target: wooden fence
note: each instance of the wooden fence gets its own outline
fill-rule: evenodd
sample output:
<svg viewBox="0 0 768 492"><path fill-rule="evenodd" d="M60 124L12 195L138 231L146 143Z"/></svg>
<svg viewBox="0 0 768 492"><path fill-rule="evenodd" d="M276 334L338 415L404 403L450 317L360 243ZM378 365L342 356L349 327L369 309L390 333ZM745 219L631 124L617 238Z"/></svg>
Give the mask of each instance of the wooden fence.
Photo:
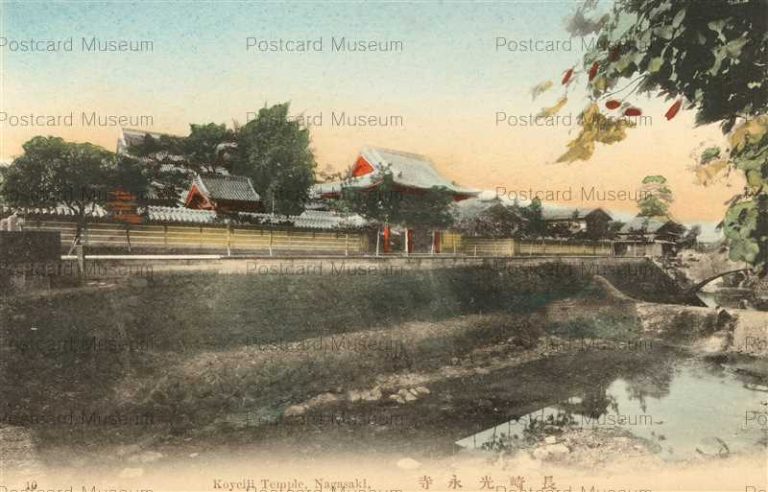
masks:
<svg viewBox="0 0 768 492"><path fill-rule="evenodd" d="M190 225L133 225L111 222L91 222L82 233L82 244L88 249L105 251L162 253L197 252L220 254L237 254L262 253L363 255L375 253L375 246L364 231L337 231L282 228L270 228L262 226ZM523 240L507 238L488 238L468 237L452 232L443 232L440 236L440 255L489 256L659 256L663 254L661 246L654 243L610 242L587 242L548 240ZM69 250L75 236L76 225L73 221L26 218L24 230L60 232L63 251Z"/></svg>
<svg viewBox="0 0 768 492"><path fill-rule="evenodd" d="M473 256L614 256L613 244L609 242L583 242L548 240L521 240L509 238L490 238L466 237L453 233L446 233L441 236L441 252L461 254Z"/></svg>
<svg viewBox="0 0 768 492"><path fill-rule="evenodd" d="M275 252L297 252L343 254L360 254L368 251L368 237L363 231L316 231L237 226L153 225L134 225L96 222L88 224L82 235L82 244L87 248L132 251L155 251L160 252L199 251L222 253ZM62 247L66 250L73 243L77 224L66 221L42 220L27 219L24 226L25 230L60 231Z"/></svg>

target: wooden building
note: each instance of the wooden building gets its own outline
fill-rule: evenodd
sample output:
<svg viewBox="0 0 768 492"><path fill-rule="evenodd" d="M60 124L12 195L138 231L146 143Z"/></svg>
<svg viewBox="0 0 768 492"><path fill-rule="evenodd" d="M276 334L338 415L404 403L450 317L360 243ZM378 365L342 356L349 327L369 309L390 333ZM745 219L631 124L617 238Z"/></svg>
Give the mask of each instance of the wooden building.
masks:
<svg viewBox="0 0 768 492"><path fill-rule="evenodd" d="M542 211L542 218L547 225L548 230L551 235L555 237L575 237L598 240L606 238L608 233L610 224L612 220L612 216L601 208L589 209L571 208L544 208Z"/></svg>
<svg viewBox="0 0 768 492"><path fill-rule="evenodd" d="M668 217L652 217L636 216L633 220L623 226L618 234L619 239L616 243L616 254L623 255L628 253L622 245L633 245L637 248L639 244L654 245L649 255L654 256L660 253L664 255L673 254L677 252L679 242L686 233L686 227Z"/></svg>
<svg viewBox="0 0 768 492"><path fill-rule="evenodd" d="M462 187L440 175L431 160L423 155L382 148L366 147L360 153L354 163L348 176L340 181L317 184L312 191L314 198L320 202L340 198L344 192L370 192L376 190L383 184L385 173L390 173L394 183L394 192L415 195L423 194L432 189L439 189L451 195L455 202L479 195L479 191ZM418 252L440 253L440 231L432 231L385 226L381 233L384 253L392 251L393 242L403 241L403 249L409 253Z"/></svg>
<svg viewBox="0 0 768 492"><path fill-rule="evenodd" d="M197 174L194 179L185 200L185 207L200 210L211 210L220 213L247 212L259 212L262 207L260 196L256 192L250 179L243 176L239 176L216 174Z"/></svg>

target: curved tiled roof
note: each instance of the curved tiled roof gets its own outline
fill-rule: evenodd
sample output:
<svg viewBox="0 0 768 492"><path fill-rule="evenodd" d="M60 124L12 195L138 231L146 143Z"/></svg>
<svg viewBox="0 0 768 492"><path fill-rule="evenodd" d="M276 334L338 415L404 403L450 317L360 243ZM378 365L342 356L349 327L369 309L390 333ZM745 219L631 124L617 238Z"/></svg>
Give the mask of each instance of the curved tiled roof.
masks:
<svg viewBox="0 0 768 492"><path fill-rule="evenodd" d="M177 223L202 224L214 224L217 220L217 215L214 211L204 210L198 210L179 207L149 206L146 209L146 217L148 222Z"/></svg>
<svg viewBox="0 0 768 492"><path fill-rule="evenodd" d="M321 229L358 228L365 226L367 223L360 215L343 216L327 211L307 210L297 216L280 216L264 213L241 213L240 216L256 219L260 224L275 225L291 225L298 228Z"/></svg>
<svg viewBox="0 0 768 492"><path fill-rule="evenodd" d="M477 195L478 191L461 187L448 180L438 173L430 159L422 155L394 150L368 147L364 149L361 154L367 161L380 171L388 168L392 172L395 182L404 186L423 189L429 189L436 186L445 188L455 193L471 195Z"/></svg>
<svg viewBox="0 0 768 492"><path fill-rule="evenodd" d="M235 224L257 224L275 226L291 226L299 228L318 229L326 230L348 228L359 228L365 226L367 222L362 217L355 215L347 217L341 216L331 212L321 211L306 211L297 216L282 216L263 213L240 213L234 216L226 216ZM215 211L199 210L177 207L148 206L146 210L146 218L149 223L212 224L222 224L225 218L218 215Z"/></svg>
<svg viewBox="0 0 768 492"><path fill-rule="evenodd" d="M43 216L72 217L76 216L77 214L67 206L63 204L61 204L55 207L40 207L19 209L10 207L2 207L0 210L3 214L17 211L23 215ZM86 212L86 217L99 218L107 217L109 213L104 207L97 205L87 207L90 209Z"/></svg>
<svg viewBox="0 0 768 492"><path fill-rule="evenodd" d="M299 228L325 230L361 228L368 224L360 215L342 216L332 212L308 210L297 216L282 216L263 213L240 213L233 216L221 216L211 210L200 210L181 207L157 206L147 206L138 210L139 214L144 216L146 224L185 224L208 225L224 224L227 219L234 224L257 224L269 226L286 226ZM69 218L75 218L75 213L66 206L48 208L33 208L20 211L22 216L39 216ZM93 213L87 215L92 219L104 219L109 221L110 217L109 211L102 207L96 206ZM6 207L0 207L0 216L12 213L13 209Z"/></svg>
<svg viewBox="0 0 768 492"><path fill-rule="evenodd" d="M440 187L458 195L477 196L479 191L459 186L440 175L435 168L434 163L427 157L417 154L381 148L365 147L360 154L363 158L374 167L374 172L357 177L353 177L342 181L316 184L312 190L313 196L320 196L338 193L344 188L367 188L377 185L381 178L381 173L387 170L391 172L395 183L406 187L426 190L436 187Z"/></svg>
<svg viewBox="0 0 768 492"><path fill-rule="evenodd" d="M220 201L260 202L260 197L254 188L251 181L248 177L242 176L214 174L200 174L195 177L194 184L205 194L214 201Z"/></svg>

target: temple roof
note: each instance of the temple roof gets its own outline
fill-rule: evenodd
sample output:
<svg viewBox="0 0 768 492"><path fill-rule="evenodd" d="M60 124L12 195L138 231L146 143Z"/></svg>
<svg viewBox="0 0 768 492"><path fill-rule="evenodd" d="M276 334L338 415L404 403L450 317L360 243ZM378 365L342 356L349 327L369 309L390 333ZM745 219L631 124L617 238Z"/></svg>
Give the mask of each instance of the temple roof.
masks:
<svg viewBox="0 0 768 492"><path fill-rule="evenodd" d="M318 195L339 194L343 188L361 189L368 188L378 185L381 181L381 174L386 171L391 172L395 183L404 187L426 190L436 187L443 188L458 195L476 196L480 191L462 187L446 179L438 173L433 162L428 158L422 155L394 150L370 147L366 147L359 154L374 168L373 172L358 177L354 177L341 181L317 184L313 189L314 194Z"/></svg>
<svg viewBox="0 0 768 492"><path fill-rule="evenodd" d="M198 174L192 183L204 194L209 198L215 201L259 202L261 200L254 188L250 178L243 176L212 174Z"/></svg>
<svg viewBox="0 0 768 492"><path fill-rule="evenodd" d="M127 128L121 128L120 136L118 138L118 152L127 152L127 149L131 146L139 145L143 143L146 135L157 139L163 136L174 137L176 135L139 129Z"/></svg>

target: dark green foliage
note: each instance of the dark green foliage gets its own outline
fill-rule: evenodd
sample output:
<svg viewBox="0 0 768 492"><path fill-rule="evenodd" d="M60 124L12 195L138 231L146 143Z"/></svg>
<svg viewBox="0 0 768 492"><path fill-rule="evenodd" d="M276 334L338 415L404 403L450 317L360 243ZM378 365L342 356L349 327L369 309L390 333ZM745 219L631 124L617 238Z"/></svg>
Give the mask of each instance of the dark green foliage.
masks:
<svg viewBox="0 0 768 492"><path fill-rule="evenodd" d="M522 216L526 221L522 231L522 236L528 238L539 238L547 235L547 225L543 218L541 201L538 197L534 197L531 202L527 207L522 207L520 211Z"/></svg>
<svg viewBox="0 0 768 492"><path fill-rule="evenodd" d="M645 217L667 217L669 214L669 206L672 201L672 191L668 188L666 177L660 176L647 176L642 180L643 190L643 194L637 201L640 212L638 215Z"/></svg>
<svg viewBox="0 0 768 492"><path fill-rule="evenodd" d="M518 206L506 206L499 200L491 206L483 211L475 217L463 220L457 225L457 229L466 235L486 237L513 237L525 223Z"/></svg>
<svg viewBox="0 0 768 492"><path fill-rule="evenodd" d="M359 190L352 188L345 188L343 195L334 206L337 210L347 212L356 213L369 220L383 224L399 225L407 227L423 227L437 229L449 228L453 223L453 216L451 208L453 201L452 195L442 188L437 187L427 190L420 191L404 190L398 188L390 170L381 172L377 180L380 184L373 190Z"/></svg>
<svg viewBox="0 0 768 492"><path fill-rule="evenodd" d="M301 213L309 196L309 189L314 184L316 163L310 145L310 131L297 121L288 119L289 103L261 108L256 118L250 121L237 132L237 148L232 159L232 171L236 174L250 177L257 191L261 196L266 211L288 215Z"/></svg>
<svg viewBox="0 0 768 492"><path fill-rule="evenodd" d="M89 213L97 206L105 206L110 200L110 192L120 190L131 193L140 198L144 193L147 183L140 164L132 158L117 155L93 144L67 142L61 138L37 136L23 144L24 153L13 161L11 165L1 169L0 195L4 204L14 209L45 208L63 205L69 208L77 218L80 226L84 224Z"/></svg>
<svg viewBox="0 0 768 492"><path fill-rule="evenodd" d="M597 38L583 58L584 72L591 71L588 84L591 94L589 111L595 111L610 99L631 100L634 93L658 95L673 102L664 116L668 119L674 118L680 108L694 110L697 124L721 123L722 132L728 134L729 148L724 153L715 147L706 149L700 159L697 175L704 185L722 171L735 169L743 172L747 182L746 190L732 199L723 224L724 231L729 243L731 259L750 263L763 274L768 270L768 187L768 69L768 3L764 0L702 2L695 0L623 0L615 3L610 13L591 19L589 14L597 2L586 2L570 24L572 34L581 36L597 31ZM573 141L566 160L588 159L592 154L594 142ZM663 211L663 203L649 204L654 213ZM621 141L622 138L596 138L603 143Z"/></svg>
<svg viewBox="0 0 768 492"><path fill-rule="evenodd" d="M241 127L231 130L222 125L212 123L190 126L190 134L185 137L163 135L158 137L146 136L143 142L130 148L130 154L146 159L153 172L153 178L165 186L167 192L173 197L189 186L191 174L226 171L251 178L255 189L260 194L265 211L285 215L301 214L309 197L309 189L314 184L316 163L310 145L311 141L308 129L299 122L288 117L289 103L283 103L261 109L256 118Z"/></svg>

